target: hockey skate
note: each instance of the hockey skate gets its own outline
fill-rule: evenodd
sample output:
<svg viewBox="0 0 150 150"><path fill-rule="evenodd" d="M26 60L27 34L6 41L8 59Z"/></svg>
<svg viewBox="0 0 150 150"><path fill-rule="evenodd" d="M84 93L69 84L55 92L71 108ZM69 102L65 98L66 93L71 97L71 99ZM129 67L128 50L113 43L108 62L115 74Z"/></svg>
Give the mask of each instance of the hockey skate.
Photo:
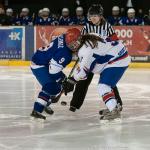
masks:
<svg viewBox="0 0 150 150"><path fill-rule="evenodd" d="M69 110L73 112L77 111L76 110L76 108L72 106L70 106Z"/></svg>
<svg viewBox="0 0 150 150"><path fill-rule="evenodd" d="M110 110L108 114L107 112L106 114L101 116L100 119L101 120L113 120L119 118L121 118L121 113L119 112L121 112L119 108L117 107L112 111L110 113Z"/></svg>
<svg viewBox="0 0 150 150"><path fill-rule="evenodd" d="M31 117L33 117L37 119L42 119L46 120L46 117L40 113L34 110L33 110L31 114Z"/></svg>
<svg viewBox="0 0 150 150"><path fill-rule="evenodd" d="M44 109L44 110L47 114L52 115L54 114L54 112L51 108L50 106L46 106Z"/></svg>
<svg viewBox="0 0 150 150"><path fill-rule="evenodd" d="M111 112L107 109L103 109L99 111L99 115L107 115L105 114L109 113ZM118 109L121 111L123 110L123 107L119 104L117 104Z"/></svg>

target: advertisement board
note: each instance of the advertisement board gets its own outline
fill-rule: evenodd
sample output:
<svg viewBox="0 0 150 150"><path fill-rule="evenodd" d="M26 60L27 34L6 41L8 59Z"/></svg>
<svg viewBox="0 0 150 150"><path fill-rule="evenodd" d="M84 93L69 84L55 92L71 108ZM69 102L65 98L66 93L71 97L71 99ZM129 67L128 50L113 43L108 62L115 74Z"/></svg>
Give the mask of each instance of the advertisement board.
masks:
<svg viewBox="0 0 150 150"><path fill-rule="evenodd" d="M0 27L0 59L24 59L25 57L25 31L24 27Z"/></svg>
<svg viewBox="0 0 150 150"><path fill-rule="evenodd" d="M122 40L127 49L128 49L129 53L132 57L132 61L139 62L145 62L150 61L150 26L118 26L114 27L116 33L119 39ZM37 26L35 29L35 50L42 46L44 46L48 44L52 39L61 34L66 32L68 28L72 28L73 26L51 26L47 26L45 27L41 26ZM77 27L80 29L82 29L81 25Z"/></svg>

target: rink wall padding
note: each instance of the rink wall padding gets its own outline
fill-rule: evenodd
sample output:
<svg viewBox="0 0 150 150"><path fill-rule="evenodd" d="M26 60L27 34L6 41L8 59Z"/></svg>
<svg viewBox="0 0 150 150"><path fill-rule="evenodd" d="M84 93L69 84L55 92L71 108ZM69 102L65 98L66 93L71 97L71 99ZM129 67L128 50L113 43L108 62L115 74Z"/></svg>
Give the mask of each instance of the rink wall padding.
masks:
<svg viewBox="0 0 150 150"><path fill-rule="evenodd" d="M11 66L9 67L14 66L28 66L29 68L30 64L30 61L16 60L0 60L0 66ZM150 69L150 63L138 63L132 62L129 67L132 68L145 68ZM69 68L73 67L75 62L73 61L67 66Z"/></svg>
<svg viewBox="0 0 150 150"><path fill-rule="evenodd" d="M19 65L28 66L30 63L31 58L33 54L39 47L44 46L48 43L54 38L61 34L66 32L68 28L76 27L82 30L82 26L24 26L8 26L6 27L0 27L0 65L4 66L21 66ZM149 67L150 59L150 26L114 26L115 30L120 40L122 40L127 48L129 52L129 53L132 57L132 62L137 62L139 63L132 63L130 67L135 67L137 68L142 67L146 68Z"/></svg>
<svg viewBox="0 0 150 150"><path fill-rule="evenodd" d="M30 61L32 56L34 52L34 31L33 27L27 26L25 29L26 33L25 31L25 42L26 40L25 44L26 42L25 47L26 51L25 52L25 60L26 60Z"/></svg>
<svg viewBox="0 0 150 150"><path fill-rule="evenodd" d="M0 60L0 66L30 66L30 61L18 60Z"/></svg>

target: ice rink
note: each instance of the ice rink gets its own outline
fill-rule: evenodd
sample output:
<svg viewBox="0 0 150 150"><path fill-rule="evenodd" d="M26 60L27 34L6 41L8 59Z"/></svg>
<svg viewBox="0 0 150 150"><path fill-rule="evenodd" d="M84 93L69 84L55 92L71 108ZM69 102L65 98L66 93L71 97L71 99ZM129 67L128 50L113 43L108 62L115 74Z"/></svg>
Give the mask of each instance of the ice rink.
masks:
<svg viewBox="0 0 150 150"><path fill-rule="evenodd" d="M0 139L0 150L150 150L150 70L133 69L129 69L118 85L124 104L121 121L106 123L100 123L99 118L98 111L104 107L101 98L99 98L97 91L97 81L100 76L96 75L90 87L84 104L81 110L74 113L68 111L68 106L61 106L60 102L52 106L55 112L54 116L47 116L47 120L44 122L34 121L30 119L30 115L34 101L40 88L36 81L31 73L29 68L0 67ZM62 96L61 100L65 100L69 102L71 98L71 94L68 97ZM67 74L70 70L66 70Z"/></svg>

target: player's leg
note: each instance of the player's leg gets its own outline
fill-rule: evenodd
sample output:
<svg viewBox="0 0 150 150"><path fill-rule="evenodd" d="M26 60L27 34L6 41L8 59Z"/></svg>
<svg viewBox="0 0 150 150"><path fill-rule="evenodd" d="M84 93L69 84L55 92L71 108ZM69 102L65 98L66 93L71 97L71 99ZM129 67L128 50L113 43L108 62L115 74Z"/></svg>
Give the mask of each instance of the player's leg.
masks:
<svg viewBox="0 0 150 150"><path fill-rule="evenodd" d="M122 100L119 93L117 86L116 86L112 88L116 99L117 101L118 106L120 106L120 110L121 112L123 108L122 105L123 105ZM104 115L110 112L109 111L108 109L103 109L99 111L100 116L101 115Z"/></svg>
<svg viewBox="0 0 150 150"><path fill-rule="evenodd" d="M42 113L44 110L44 109L49 101L51 101L51 98L54 96L59 94L61 90L61 88L59 84L53 81L52 80L49 74L48 68L46 67L41 67L43 68L33 69L32 70L32 71L36 78L42 86L42 90L39 93L38 97L35 102L34 105L33 111L31 115L32 116L36 118L39 118L46 119L46 117L42 115Z"/></svg>
<svg viewBox="0 0 150 150"><path fill-rule="evenodd" d="M116 99L118 104L120 104L121 107L123 104L122 100L119 93L118 88L116 85L114 88L113 86L113 89L115 96Z"/></svg>
<svg viewBox="0 0 150 150"><path fill-rule="evenodd" d="M101 84L101 82L98 86L99 95L100 95L105 103L106 106L108 111L107 113L102 115L100 118L101 119L108 120L118 118L120 117L120 114L117 108L117 101L116 101L114 93L111 87L112 86L110 86L106 84ZM112 111L113 113L114 114L114 112L116 112L115 115L111 115Z"/></svg>
<svg viewBox="0 0 150 150"><path fill-rule="evenodd" d="M89 73L89 74L86 80L82 80L78 82L75 88L75 90L73 94L73 97L70 103L70 109L71 111L75 111L76 109L80 109L80 108L82 105L84 101L88 88L91 82L93 77L93 73Z"/></svg>
<svg viewBox="0 0 150 150"><path fill-rule="evenodd" d="M100 96L102 96L103 101L104 101L106 106L108 110L108 113L102 115L101 118L102 119L107 119L105 120L109 119L107 120L114 119L120 117L120 108L117 104L117 101L113 90L112 87L115 87L118 82L121 78L127 68L128 67L111 67L113 68L108 68L104 70L101 74L98 88Z"/></svg>

